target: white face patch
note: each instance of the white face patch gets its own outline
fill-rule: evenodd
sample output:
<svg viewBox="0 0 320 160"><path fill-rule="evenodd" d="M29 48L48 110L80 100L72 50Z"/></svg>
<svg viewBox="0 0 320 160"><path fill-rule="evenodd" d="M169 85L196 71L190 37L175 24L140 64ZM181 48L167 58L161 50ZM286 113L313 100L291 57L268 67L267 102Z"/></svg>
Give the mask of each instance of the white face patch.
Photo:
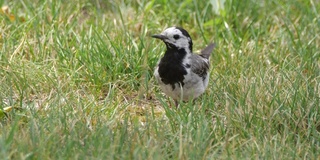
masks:
<svg viewBox="0 0 320 160"><path fill-rule="evenodd" d="M179 48L186 48L184 49L189 50L190 41L191 41L190 37L186 37L180 30L175 27L172 27L168 28L164 31L161 34L167 37L168 39L163 40L168 43L172 44Z"/></svg>

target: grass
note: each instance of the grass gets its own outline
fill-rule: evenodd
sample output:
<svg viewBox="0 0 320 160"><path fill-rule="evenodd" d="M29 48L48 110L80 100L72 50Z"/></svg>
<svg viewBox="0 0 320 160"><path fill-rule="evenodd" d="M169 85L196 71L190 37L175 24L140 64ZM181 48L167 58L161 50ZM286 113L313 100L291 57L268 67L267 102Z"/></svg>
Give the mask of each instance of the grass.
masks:
<svg viewBox="0 0 320 160"><path fill-rule="evenodd" d="M320 46L320 7L315 0L227 1L224 8L217 13L213 11L211 3L203 1L187 1L179 2L171 0L149 1L106 1L76 0L71 3L59 0L13 1L0 1L0 6L8 6L10 13L0 13L0 108L13 108L0 120L0 159L319 159L320 139L320 54L319 50ZM179 108L169 108L171 101L161 93L153 77L153 69L165 48L163 44L149 37L153 34L159 33L166 28L175 25L185 27L193 38L195 50L199 50L212 41L218 44L211 59L212 63L209 86L205 94L193 104L185 103Z"/></svg>

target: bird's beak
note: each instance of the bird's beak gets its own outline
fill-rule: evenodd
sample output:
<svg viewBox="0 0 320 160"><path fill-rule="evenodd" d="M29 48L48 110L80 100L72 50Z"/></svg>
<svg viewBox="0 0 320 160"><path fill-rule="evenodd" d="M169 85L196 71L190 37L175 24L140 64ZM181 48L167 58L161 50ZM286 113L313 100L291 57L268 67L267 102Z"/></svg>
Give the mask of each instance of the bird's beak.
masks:
<svg viewBox="0 0 320 160"><path fill-rule="evenodd" d="M155 34L157 35L152 35L151 37L163 40L167 39L168 38L164 35L160 34Z"/></svg>

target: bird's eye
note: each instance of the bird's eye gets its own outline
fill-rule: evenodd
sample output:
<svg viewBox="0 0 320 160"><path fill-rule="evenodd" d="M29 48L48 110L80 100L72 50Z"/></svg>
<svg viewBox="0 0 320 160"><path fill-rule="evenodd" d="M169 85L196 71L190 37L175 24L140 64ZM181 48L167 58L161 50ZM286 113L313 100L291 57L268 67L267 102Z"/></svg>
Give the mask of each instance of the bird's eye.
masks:
<svg viewBox="0 0 320 160"><path fill-rule="evenodd" d="M173 38L177 40L178 38L179 40L180 36L176 34L176 35L173 36Z"/></svg>

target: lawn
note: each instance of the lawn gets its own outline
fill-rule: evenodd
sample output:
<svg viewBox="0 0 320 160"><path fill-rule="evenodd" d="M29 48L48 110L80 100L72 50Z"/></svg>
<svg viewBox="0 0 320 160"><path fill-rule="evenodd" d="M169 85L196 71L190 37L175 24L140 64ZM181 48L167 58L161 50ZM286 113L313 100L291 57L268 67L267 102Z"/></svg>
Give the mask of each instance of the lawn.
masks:
<svg viewBox="0 0 320 160"><path fill-rule="evenodd" d="M320 159L320 0L241 0L228 0L217 8L216 0L204 1L189 0L178 2L174 0L75 0L71 1L53 0L0 0L0 27L0 159L170 159ZM179 108L173 107L173 101L162 93L153 76L153 69L165 50L164 44L149 36L158 33L171 26L180 26L186 29L193 39L194 50L198 51L211 42L215 42L216 46L211 58L211 68L209 85L205 93L193 103L181 103Z"/></svg>

